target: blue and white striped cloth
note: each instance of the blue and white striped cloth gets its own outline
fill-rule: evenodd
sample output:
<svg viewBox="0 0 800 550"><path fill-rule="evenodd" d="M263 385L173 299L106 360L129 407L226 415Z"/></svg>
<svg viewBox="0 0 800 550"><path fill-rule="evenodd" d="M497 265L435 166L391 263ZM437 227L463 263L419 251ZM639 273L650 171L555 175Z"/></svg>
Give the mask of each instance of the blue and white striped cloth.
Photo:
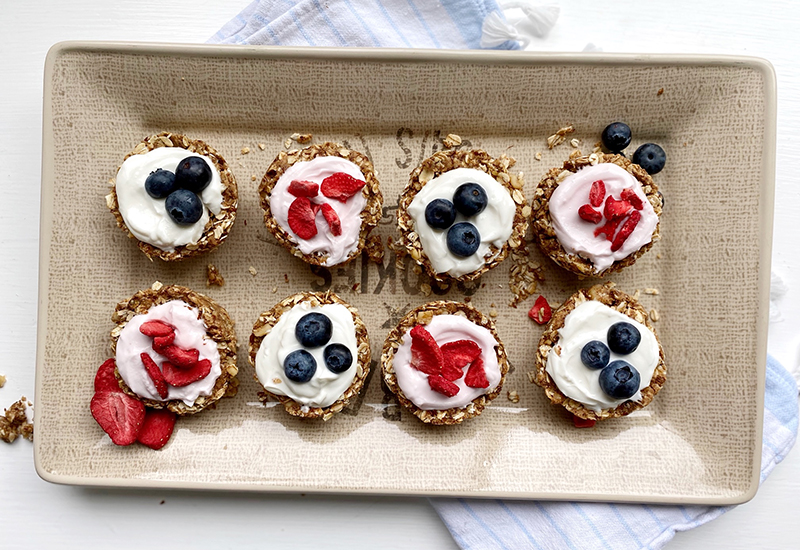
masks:
<svg viewBox="0 0 800 550"><path fill-rule="evenodd" d="M297 46L414 47L461 49L479 49L484 18L499 7L492 0L273 0L256 0L210 39L212 43ZM688 530L714 519L730 509L721 507L626 505L620 504L448 499L430 499L433 505L459 545L463 550L581 549L633 550L662 548L678 531ZM767 366L761 482L767 477L777 463L781 461L795 442L798 425L798 387L791 375L771 357ZM508 41L497 49L519 49L519 43Z"/></svg>

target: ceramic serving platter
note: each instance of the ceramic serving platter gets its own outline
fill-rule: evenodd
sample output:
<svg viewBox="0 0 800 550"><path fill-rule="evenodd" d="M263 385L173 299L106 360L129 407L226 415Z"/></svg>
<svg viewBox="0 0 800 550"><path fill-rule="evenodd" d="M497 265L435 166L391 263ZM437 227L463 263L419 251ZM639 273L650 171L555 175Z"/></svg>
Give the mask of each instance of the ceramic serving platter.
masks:
<svg viewBox="0 0 800 550"><path fill-rule="evenodd" d="M45 82L35 456L37 472L48 481L78 485L284 491L733 504L752 498L758 486L766 347L775 145L775 77L765 60L732 57L431 51L302 49L63 42L52 49L46 61ZM668 153L667 167L655 178L666 199L661 241L631 268L607 278L657 312L656 326L668 360L667 384L650 406L627 417L580 430L528 380L541 328L526 317L533 298L510 308L510 258L473 284L437 285L388 248L382 264L362 258L340 268L311 268L279 246L263 225L256 189L263 173L279 151L299 146L286 140L294 133L311 133L315 144L332 139L372 159L385 196L384 215L377 231L384 243L395 235L397 199L411 171L452 133L462 137L462 145L514 157L529 199L542 175L576 150L568 141L548 150L547 137L571 123L576 147L588 155L608 122L627 121L635 136L629 152L643 142L658 142ZM158 453L142 446L115 447L89 412L95 370L110 354L111 314L117 302L157 281L188 286L218 300L238 323L240 386L237 396L222 400L215 409L179 420L172 441ZM162 131L178 132L211 144L227 159L239 185L239 214L228 240L212 254L174 264L148 260L116 225L103 199L122 159L143 137ZM359 309L368 328L373 351L373 371L359 400L326 423L289 418L277 403L260 403L245 345L258 314L294 292L331 289ZM494 318L512 365L503 393L478 417L457 426L429 427L399 408L381 380L377 361L385 335L410 308L438 298L465 300ZM565 273L531 245L530 258L541 265L539 292L555 305L594 281ZM206 286L206 265L215 264L227 282L221 287Z"/></svg>

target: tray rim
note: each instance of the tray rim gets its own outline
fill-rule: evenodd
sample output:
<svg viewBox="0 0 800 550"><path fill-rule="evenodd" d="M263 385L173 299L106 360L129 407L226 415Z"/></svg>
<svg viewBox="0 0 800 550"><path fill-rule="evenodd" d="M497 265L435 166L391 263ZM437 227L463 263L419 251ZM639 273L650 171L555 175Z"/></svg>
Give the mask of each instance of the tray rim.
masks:
<svg viewBox="0 0 800 550"><path fill-rule="evenodd" d="M92 487L113 487L239 491L271 493L305 493L350 495L446 497L561 500L670 504L735 505L750 501L759 489L763 427L764 399L769 311L769 294L774 213L777 107L777 87L775 69L769 61L760 57L716 54L661 54L530 52L486 50L457 50L354 48L334 48L185 44L149 42L85 41L65 41L54 44L48 51L44 64L39 253L39 265L36 348L35 397L38 401L42 391L47 322L47 303L49 279L49 255L53 214L52 201L45 200L52 194L54 179L54 138L52 124L52 84L56 59L66 53L81 52L193 57L365 62L536 65L671 66L747 67L760 73L764 80L765 121L758 221L761 240L758 279L759 310L756 319L757 390L756 441L761 443L754 448L753 465L749 486L739 493L726 497L696 497L684 495L636 496L559 492L541 492L521 493L468 491L463 492L373 489L336 489L283 486L266 486L253 483L223 482L164 481L134 478L93 478L53 473L46 470L41 457L41 438L34 438L34 462L36 473L44 480L56 484Z"/></svg>

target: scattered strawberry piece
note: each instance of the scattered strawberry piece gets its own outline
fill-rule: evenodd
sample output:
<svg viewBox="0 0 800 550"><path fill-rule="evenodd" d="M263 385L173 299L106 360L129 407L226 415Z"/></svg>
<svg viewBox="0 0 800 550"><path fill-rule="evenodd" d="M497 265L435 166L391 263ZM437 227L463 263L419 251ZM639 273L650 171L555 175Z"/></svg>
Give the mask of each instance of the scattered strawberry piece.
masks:
<svg viewBox="0 0 800 550"><path fill-rule="evenodd" d="M632 209L632 205L628 202L623 200L615 200L610 194L605 203L604 215L607 220L615 220L623 217L629 213Z"/></svg>
<svg viewBox="0 0 800 550"><path fill-rule="evenodd" d="M453 357L445 354L442 366L442 376L446 379L450 381L454 381L460 379L463 375L463 366L461 367L457 366L454 361Z"/></svg>
<svg viewBox="0 0 800 550"><path fill-rule="evenodd" d="M193 367L198 362L199 356L199 350L195 349L187 350L174 345L171 345L166 347L162 353L175 367L187 369Z"/></svg>
<svg viewBox="0 0 800 550"><path fill-rule="evenodd" d="M590 202L592 206L597 207L601 206L605 197L606 190L605 189L605 185L602 180L598 180L593 182L590 190L589 197Z"/></svg>
<svg viewBox="0 0 800 550"><path fill-rule="evenodd" d="M529 318L538 324L541 325L545 324L550 321L552 315L552 311L546 299L541 294L536 300L534 304L528 313Z"/></svg>
<svg viewBox="0 0 800 550"><path fill-rule="evenodd" d="M601 234L605 234L608 241L613 241L614 235L618 226L622 222L622 218L615 220L609 220L602 226L595 229L594 234L595 238Z"/></svg>
<svg viewBox="0 0 800 550"><path fill-rule="evenodd" d="M358 192L365 186L366 182L355 178L343 172L337 172L323 179L321 187L321 191L324 196L344 202Z"/></svg>
<svg viewBox="0 0 800 550"><path fill-rule="evenodd" d="M169 441L173 432L176 419L176 414L168 409L150 409L146 411L143 423L136 439L140 443L144 444L152 449L157 450L165 446Z"/></svg>
<svg viewBox="0 0 800 550"><path fill-rule="evenodd" d="M323 203L321 206L322 213L330 228L331 232L334 236L338 236L342 234L342 229L340 220L335 210L327 203Z"/></svg>
<svg viewBox="0 0 800 550"><path fill-rule="evenodd" d="M596 423L596 421L591 419L584 419L573 414L572 417L573 423L576 428L588 428L593 427Z"/></svg>
<svg viewBox="0 0 800 550"><path fill-rule="evenodd" d="M115 362L114 358L110 358L103 363L99 368L96 374L94 385L95 392L108 391L116 391L121 392L118 382L115 376Z"/></svg>
<svg viewBox="0 0 800 550"><path fill-rule="evenodd" d="M488 388L489 383L485 373L484 363L481 357L479 357L474 361L473 361L466 374L465 379L466 385L473 388Z"/></svg>
<svg viewBox="0 0 800 550"><path fill-rule="evenodd" d="M315 218L321 208L321 204L316 203L313 202L311 203L312 213L313 211Z"/></svg>
<svg viewBox="0 0 800 550"><path fill-rule="evenodd" d="M431 388L435 391L443 394L449 397L456 395L460 390L459 386L439 375L432 375L428 377L428 382Z"/></svg>
<svg viewBox="0 0 800 550"><path fill-rule="evenodd" d="M206 377L210 372L212 366L210 360L204 359L197 362L190 368L179 368L167 361L162 364L163 373L165 381L170 385L176 387L183 387Z"/></svg>
<svg viewBox="0 0 800 550"><path fill-rule="evenodd" d="M315 218L315 214L312 208L310 200L305 197L298 197L293 201L288 210L288 223L291 229L299 238L307 240L315 236L317 233Z"/></svg>
<svg viewBox="0 0 800 550"><path fill-rule="evenodd" d="M165 337L173 333L175 328L161 321L155 320L151 320L142 324L139 329L142 334L151 337Z"/></svg>
<svg viewBox="0 0 800 550"><path fill-rule="evenodd" d="M157 391L159 395L162 399L167 397L168 393L168 389L163 374L156 364L148 354L143 352L140 356L148 374L154 383Z"/></svg>
<svg viewBox="0 0 800 550"><path fill-rule="evenodd" d="M298 180L292 180L288 188L288 192L296 197L306 197L310 198L318 195L319 188L318 184L310 181Z"/></svg>
<svg viewBox="0 0 800 550"><path fill-rule="evenodd" d="M451 359L454 366L460 369L462 369L481 355L481 348L476 342L469 340L459 340L444 344L441 349L444 356Z"/></svg>
<svg viewBox="0 0 800 550"><path fill-rule="evenodd" d="M441 350L432 336L422 325L417 325L411 329L410 334L412 339L411 350L411 365L418 370L432 376L441 374L443 363L443 355Z"/></svg>
<svg viewBox="0 0 800 550"><path fill-rule="evenodd" d="M91 414L101 427L111 438L116 445L125 446L132 444L136 439L142 425L145 415L145 408L142 402L120 391L101 391L94 394L90 406Z"/></svg>
<svg viewBox="0 0 800 550"><path fill-rule="evenodd" d="M598 211L593 208L590 204L585 204L580 207L578 211L580 218L591 223L595 224L599 223L602 219L602 214Z"/></svg>
<svg viewBox="0 0 800 550"><path fill-rule="evenodd" d="M173 344L175 338L175 334L174 332L169 335L161 337L155 337L153 341L153 350L160 354L164 354L165 349Z"/></svg>
<svg viewBox="0 0 800 550"><path fill-rule="evenodd" d="M622 247L625 241L633 231L641 219L641 215L638 211L634 210L625 222L613 240L611 247L611 252L616 251Z"/></svg>
<svg viewBox="0 0 800 550"><path fill-rule="evenodd" d="M621 193L621 199L626 201L630 203L636 210L642 210L644 205L642 200L635 192L632 188L625 188Z"/></svg>

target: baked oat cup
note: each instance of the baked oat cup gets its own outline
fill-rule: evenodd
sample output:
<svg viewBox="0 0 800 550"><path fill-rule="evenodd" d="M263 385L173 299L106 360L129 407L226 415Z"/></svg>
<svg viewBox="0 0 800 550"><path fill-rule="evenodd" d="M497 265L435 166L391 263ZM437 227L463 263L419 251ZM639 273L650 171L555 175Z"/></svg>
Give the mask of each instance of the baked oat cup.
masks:
<svg viewBox="0 0 800 550"><path fill-rule="evenodd" d="M281 402L290 415L305 418L320 418L326 421L344 408L362 389L370 369L371 353L367 330L356 309L332 292L321 293L303 292L286 298L267 311L263 312L255 323L249 339L249 360L254 369L255 378L268 396Z"/></svg>
<svg viewBox="0 0 800 550"><path fill-rule="evenodd" d="M259 193L266 227L291 254L313 265L328 266L343 265L359 256L364 248L370 233L377 225L382 215L383 199L372 163L365 155L335 143L326 142L290 152L281 152L268 168L259 186Z"/></svg>
<svg viewBox="0 0 800 550"><path fill-rule="evenodd" d="M540 386L553 404L560 405L579 418L590 420L601 420L624 416L648 405L666 381L666 366L663 348L645 309L632 297L614 288L614 283L606 283L576 292L555 311L539 341L536 357L534 383ZM640 339L637 343L630 335L638 331ZM626 398L635 387L637 391Z"/></svg>
<svg viewBox="0 0 800 550"><path fill-rule="evenodd" d="M660 218L662 211L662 202L656 183L642 167L617 154L595 153L566 160L562 168L554 168L547 172L537 187L532 203L532 225L535 236L541 250L562 268L582 276L602 277L632 265L660 239Z"/></svg>
<svg viewBox="0 0 800 550"><path fill-rule="evenodd" d="M397 217L402 245L414 260L425 269L432 278L442 282L454 279L464 281L474 280L504 260L512 246L519 246L523 241L530 213L524 196L522 175L508 172L516 161L504 154L495 159L483 150L452 150L438 152L426 159L411 173L409 182L400 196Z"/></svg>
<svg viewBox="0 0 800 550"><path fill-rule="evenodd" d="M136 242L141 251L151 259L159 258L165 261L179 260L212 251L226 239L235 219L238 201L237 184L224 158L212 147L200 140L193 140L181 134L163 132L145 138L126 156L112 181L112 189L105 199L120 228ZM185 167L175 183L178 166L188 157L199 157L205 162ZM168 177L155 179L148 184L148 178L155 172Z"/></svg>
<svg viewBox="0 0 800 550"><path fill-rule="evenodd" d="M131 297L118 303L112 316L115 326L111 332L111 347L116 363L115 375L122 390L127 394L143 402L145 406L157 409L166 408L179 415L190 415L208 408L227 394L234 394L238 385L236 359L237 342L233 322L224 308L208 297L181 286L165 286L156 281L150 289L139 291Z"/></svg>
<svg viewBox="0 0 800 550"><path fill-rule="evenodd" d="M454 425L479 415L490 402L500 394L509 366L506 353L492 321L476 309L463 303L448 301L436 301L418 307L410 312L389 333L383 346L381 360L383 377L388 387L396 396L400 404L423 422L436 425Z"/></svg>

